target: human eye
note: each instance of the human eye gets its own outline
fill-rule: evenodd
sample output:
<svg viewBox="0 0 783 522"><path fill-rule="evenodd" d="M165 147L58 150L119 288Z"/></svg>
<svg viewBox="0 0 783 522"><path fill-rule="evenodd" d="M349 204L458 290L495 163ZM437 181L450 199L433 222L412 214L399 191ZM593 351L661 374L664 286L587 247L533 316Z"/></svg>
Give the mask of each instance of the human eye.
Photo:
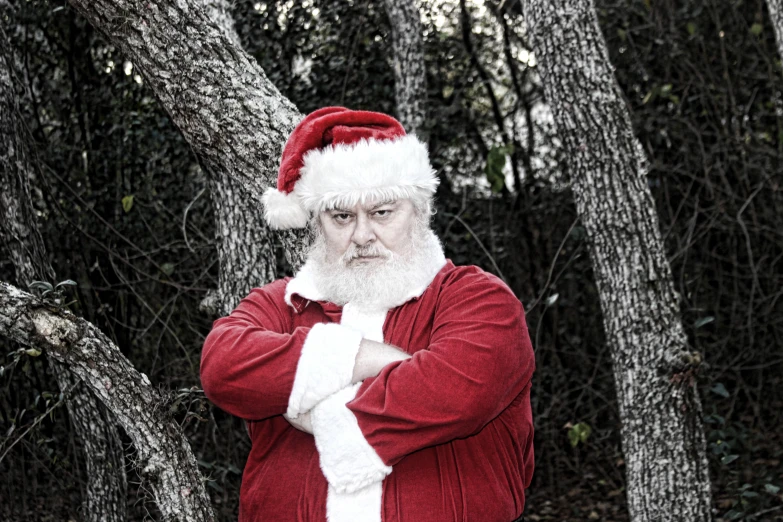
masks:
<svg viewBox="0 0 783 522"><path fill-rule="evenodd" d="M375 211L374 210L373 215L379 218L384 218L389 216L394 211L391 209L379 209Z"/></svg>
<svg viewBox="0 0 783 522"><path fill-rule="evenodd" d="M350 221L351 217L352 217L351 214L343 212L336 212L332 214L332 218L336 223L340 224L344 224Z"/></svg>

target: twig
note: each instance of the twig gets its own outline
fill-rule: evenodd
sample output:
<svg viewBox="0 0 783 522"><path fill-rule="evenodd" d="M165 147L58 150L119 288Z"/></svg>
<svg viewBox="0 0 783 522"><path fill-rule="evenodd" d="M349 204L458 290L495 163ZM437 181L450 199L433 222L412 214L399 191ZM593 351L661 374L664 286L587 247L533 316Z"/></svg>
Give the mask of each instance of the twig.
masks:
<svg viewBox="0 0 783 522"><path fill-rule="evenodd" d="M82 381L80 380L63 393L62 397L56 403L51 406L41 415L22 433L8 446L0 457L0 463L1 463L10 450L26 436L26 435L55 409L61 405L75 388Z"/></svg>
<svg viewBox="0 0 783 522"><path fill-rule="evenodd" d="M203 188L187 206L184 211L182 223L182 231L187 248L193 253L196 253L194 249L190 246L187 235L186 226L188 213L192 205L199 199L201 195L205 192L206 188Z"/></svg>
<svg viewBox="0 0 783 522"><path fill-rule="evenodd" d="M530 307L526 311L528 314L540 301L547 289L551 280L556 262L562 250L574 227L579 221L580 217L578 215L566 233L551 263L548 277L542 290L539 295Z"/></svg>
<svg viewBox="0 0 783 522"><path fill-rule="evenodd" d="M468 231L477 242L481 248L490 260L498 275L503 281L507 283L507 281L505 277L495 261L494 257L491 254L485 247L481 241L475 233L467 223L458 216L453 214L448 213L444 213L445 216L450 216L461 223Z"/></svg>

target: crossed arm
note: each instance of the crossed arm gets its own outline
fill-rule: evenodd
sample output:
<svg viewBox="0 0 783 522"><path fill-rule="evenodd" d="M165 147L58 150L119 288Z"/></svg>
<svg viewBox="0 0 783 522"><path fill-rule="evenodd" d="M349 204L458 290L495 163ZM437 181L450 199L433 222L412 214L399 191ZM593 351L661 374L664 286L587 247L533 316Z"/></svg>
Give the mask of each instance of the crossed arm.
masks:
<svg viewBox="0 0 783 522"><path fill-rule="evenodd" d="M394 347L370 341L349 328L335 323L293 328L291 311L284 301L284 282L276 282L254 291L228 317L218 320L205 341L202 357L201 377L206 396L224 410L242 418L256 420L286 414L291 421L303 417L298 428L314 433L323 471L332 486L351 492L390 473L392 466L414 451L477 433L505 409L529 382L535 363L521 304L504 284L482 273L472 272L443 285L432 322L428 348L409 355Z"/></svg>
<svg viewBox="0 0 783 522"><path fill-rule="evenodd" d="M361 383L365 378L377 376L386 365L408 359L412 356L397 347L367 339L362 339L356 356L351 379L351 384ZM286 414L282 416L295 428L306 433L313 434L313 430L311 418L312 409L293 418Z"/></svg>

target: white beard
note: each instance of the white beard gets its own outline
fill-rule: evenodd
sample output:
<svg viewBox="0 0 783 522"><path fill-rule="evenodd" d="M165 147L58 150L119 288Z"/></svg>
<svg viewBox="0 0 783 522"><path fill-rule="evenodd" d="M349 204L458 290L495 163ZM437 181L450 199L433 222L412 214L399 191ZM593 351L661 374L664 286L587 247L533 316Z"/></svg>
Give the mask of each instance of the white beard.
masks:
<svg viewBox="0 0 783 522"><path fill-rule="evenodd" d="M324 235L317 231L306 262L312 273L314 284L323 298L340 306L350 303L367 310L386 310L398 306L422 293L445 263L445 258L441 244L437 237L425 222L419 222L414 227L409 247L406 252L396 254L379 245L357 248L353 244L343 256L336 256L329 252ZM383 259L364 263L351 260L360 255L380 255Z"/></svg>

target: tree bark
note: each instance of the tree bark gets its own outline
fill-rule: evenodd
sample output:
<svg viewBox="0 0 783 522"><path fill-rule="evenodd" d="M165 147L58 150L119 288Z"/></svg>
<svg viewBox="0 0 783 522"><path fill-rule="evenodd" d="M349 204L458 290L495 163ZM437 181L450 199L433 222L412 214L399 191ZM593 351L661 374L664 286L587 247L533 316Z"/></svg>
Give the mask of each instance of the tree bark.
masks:
<svg viewBox="0 0 783 522"><path fill-rule="evenodd" d="M783 61L783 0L767 0L767 5L772 25L775 33L779 54Z"/></svg>
<svg viewBox="0 0 783 522"><path fill-rule="evenodd" d="M29 180L34 178L34 167L28 147L29 137L21 120L15 89L17 85L13 71L13 54L3 29L0 25L0 217L0 235L5 243L14 266L18 283L24 286L35 280L55 281L54 271L46 256L46 250L37 226L30 193ZM74 390L65 398L71 424L82 446L82 455L85 462L87 483L83 496L84 501L83 512L86 521L123 522L126 517L127 485L121 441L114 419L88 388L76 385L80 382L66 367L54 359L50 359L49 363L61 391Z"/></svg>
<svg viewBox="0 0 783 522"><path fill-rule="evenodd" d="M216 293L211 292L201 303L201 309L213 315L227 315L252 289L274 280L276 273L276 261L273 246L273 235L265 223L260 205L242 184L221 170L213 170L209 172L211 198L214 206L219 267L218 289ZM202 0L208 15L238 49L242 47L236 31L233 18L224 0Z"/></svg>
<svg viewBox="0 0 783 522"><path fill-rule="evenodd" d="M188 442L178 423L172 417L166 402L151 384L147 376L138 372L107 337L91 324L63 309L59 309L6 283L0 283L0 334L26 346L44 348L48 355L66 366L92 390L115 416L133 442L137 451L135 459L141 475L150 485L164 520L179 521L213 521L215 517L195 458Z"/></svg>
<svg viewBox="0 0 783 522"><path fill-rule="evenodd" d="M425 124L427 120L427 85L423 46L423 29L415 0L384 0L384 6L390 21L392 32L392 43L395 81L395 94L398 117L408 133L416 134L422 141L427 142L429 132Z"/></svg>
<svg viewBox="0 0 783 522"><path fill-rule="evenodd" d="M252 58L244 52L214 16L214 10L197 0L135 2L127 0L70 0L71 5L126 55L142 73L147 83L184 136L209 176L216 209L218 248L221 271L217 310L227 313L253 287L270 281L276 271L271 235L262 219L260 197L266 187L274 184L283 144L301 116L292 103L279 92ZM304 232L278 234L290 265L297 269L304 260Z"/></svg>
<svg viewBox="0 0 783 522"><path fill-rule="evenodd" d="M632 521L706 521L711 519L710 487L700 400L695 382L700 355L689 351L679 312L679 297L674 289L670 265L666 257L653 201L646 179L647 165L641 146L634 136L630 116L613 75L605 43L597 22L593 2L573 2L566 0L525 0L526 15L547 99L551 105L565 152L576 204L587 233L613 366L622 423L622 441L626 464L628 505Z"/></svg>

